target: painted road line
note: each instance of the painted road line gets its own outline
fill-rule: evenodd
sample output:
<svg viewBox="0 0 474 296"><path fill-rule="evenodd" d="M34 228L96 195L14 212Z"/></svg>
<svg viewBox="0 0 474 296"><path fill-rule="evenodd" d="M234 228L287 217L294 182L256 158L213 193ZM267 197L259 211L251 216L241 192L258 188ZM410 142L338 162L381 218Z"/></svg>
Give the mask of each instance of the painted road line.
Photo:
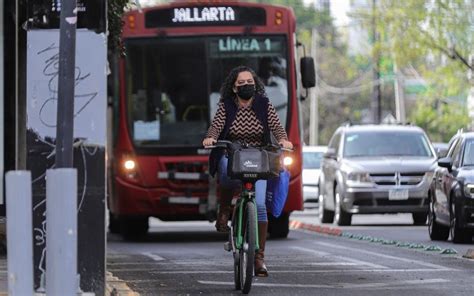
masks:
<svg viewBox="0 0 474 296"><path fill-rule="evenodd" d="M293 288L311 288L334 289L354 289L383 288L397 287L401 286L412 285L418 285L431 284L444 283L449 282L449 280L443 279L428 279L424 280L411 280L394 282L380 283L353 284L349 283L340 283L332 285L305 284L298 284L290 283L292 284L270 283L260 283L256 282L252 283L252 286L268 287ZM226 285L232 286L235 284L232 282L208 281L198 281L198 283L209 285Z"/></svg>
<svg viewBox="0 0 474 296"><path fill-rule="evenodd" d="M314 254L321 257L329 256L329 257L341 260L343 262L350 262L362 265L373 267L373 268L388 269L388 267L364 261L354 259L341 256L332 254L325 252L315 250L301 247L290 247L293 249Z"/></svg>
<svg viewBox="0 0 474 296"><path fill-rule="evenodd" d="M359 273L363 272L368 273L396 273L417 272L415 273L424 272L443 272L446 270L436 269L341 269L323 270L319 269L317 270L298 270L298 273L315 274L340 274ZM118 270L121 271L147 271L152 274L217 274L233 274L233 271L229 270L204 270L184 271L186 270L178 271L174 270L170 271L152 271L145 269L141 269L139 270ZM274 274L294 274L296 270L273 270L272 268L271 273Z"/></svg>
<svg viewBox="0 0 474 296"><path fill-rule="evenodd" d="M161 261L166 260L162 257L157 255L150 252L143 252L145 253L141 253L141 254L150 258L154 260L155 261Z"/></svg>
<svg viewBox="0 0 474 296"><path fill-rule="evenodd" d="M369 251L361 250L361 249L345 247L333 244L321 242L313 242L313 244L314 244L331 248L346 250L353 251L361 253L393 260L396 260L409 263L415 263L423 266L437 269L442 270L456 270L454 269L443 266L412 259L402 258L388 255Z"/></svg>

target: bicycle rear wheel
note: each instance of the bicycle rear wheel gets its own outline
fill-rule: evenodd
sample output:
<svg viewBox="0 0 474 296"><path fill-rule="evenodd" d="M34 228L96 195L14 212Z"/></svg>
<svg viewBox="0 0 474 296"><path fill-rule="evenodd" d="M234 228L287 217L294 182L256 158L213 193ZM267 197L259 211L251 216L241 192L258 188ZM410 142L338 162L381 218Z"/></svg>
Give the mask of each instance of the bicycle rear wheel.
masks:
<svg viewBox="0 0 474 296"><path fill-rule="evenodd" d="M254 202L247 202L245 207L243 229L243 245L240 251L240 278L242 293L244 294L248 294L251 288L253 278L254 268L254 262L256 243L256 210Z"/></svg>

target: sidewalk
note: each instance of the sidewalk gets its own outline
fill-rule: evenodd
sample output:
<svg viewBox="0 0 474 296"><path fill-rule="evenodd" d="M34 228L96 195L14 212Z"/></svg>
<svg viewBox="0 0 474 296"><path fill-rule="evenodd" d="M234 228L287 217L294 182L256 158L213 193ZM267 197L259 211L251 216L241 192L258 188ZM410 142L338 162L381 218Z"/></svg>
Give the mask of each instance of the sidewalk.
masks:
<svg viewBox="0 0 474 296"><path fill-rule="evenodd" d="M139 294L134 292L127 286L125 282L113 276L110 272L106 272L106 296L138 296ZM7 266L7 259L4 254L0 256L0 296L8 296L8 289Z"/></svg>

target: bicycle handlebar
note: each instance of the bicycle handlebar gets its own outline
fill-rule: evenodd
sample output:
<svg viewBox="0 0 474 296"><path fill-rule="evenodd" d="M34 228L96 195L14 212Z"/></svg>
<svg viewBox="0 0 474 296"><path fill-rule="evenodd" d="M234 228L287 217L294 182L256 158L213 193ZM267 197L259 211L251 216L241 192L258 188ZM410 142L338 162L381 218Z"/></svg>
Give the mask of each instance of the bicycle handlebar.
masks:
<svg viewBox="0 0 474 296"><path fill-rule="evenodd" d="M226 140L219 140L215 142L214 145L208 146L203 147L206 149L224 148L228 148L231 144L232 146L233 142ZM294 150L289 148L285 148L279 145L277 145L272 143L262 147L264 148L268 147L269 148L276 149L289 152L293 152Z"/></svg>

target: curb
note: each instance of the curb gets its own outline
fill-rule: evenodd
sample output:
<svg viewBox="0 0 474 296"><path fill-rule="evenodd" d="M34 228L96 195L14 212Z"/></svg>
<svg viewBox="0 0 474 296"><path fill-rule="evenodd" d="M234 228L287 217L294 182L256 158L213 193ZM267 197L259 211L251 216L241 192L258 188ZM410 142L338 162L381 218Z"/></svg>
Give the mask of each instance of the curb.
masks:
<svg viewBox="0 0 474 296"><path fill-rule="evenodd" d="M319 225L301 222L296 220L291 220L289 225L291 229L301 229L319 233L324 234L336 236L341 236L344 234L343 233L342 229L333 227Z"/></svg>
<svg viewBox="0 0 474 296"><path fill-rule="evenodd" d="M126 282L114 276L113 275L112 273L107 271L106 274L106 288L105 295L110 296L139 296L140 294L131 290L126 283Z"/></svg>
<svg viewBox="0 0 474 296"><path fill-rule="evenodd" d="M379 243L383 245L389 245L395 247L413 249L428 252L434 254L436 253L442 255L456 255L458 254L457 250L450 248L443 249L435 245L425 245L399 241L384 239L386 238L379 238L357 234L345 231L340 228L336 227L325 226L302 222L295 220L291 220L289 225L290 229L303 230L329 235L341 237L373 243ZM474 258L474 249L469 249L466 254L461 257L473 260Z"/></svg>

